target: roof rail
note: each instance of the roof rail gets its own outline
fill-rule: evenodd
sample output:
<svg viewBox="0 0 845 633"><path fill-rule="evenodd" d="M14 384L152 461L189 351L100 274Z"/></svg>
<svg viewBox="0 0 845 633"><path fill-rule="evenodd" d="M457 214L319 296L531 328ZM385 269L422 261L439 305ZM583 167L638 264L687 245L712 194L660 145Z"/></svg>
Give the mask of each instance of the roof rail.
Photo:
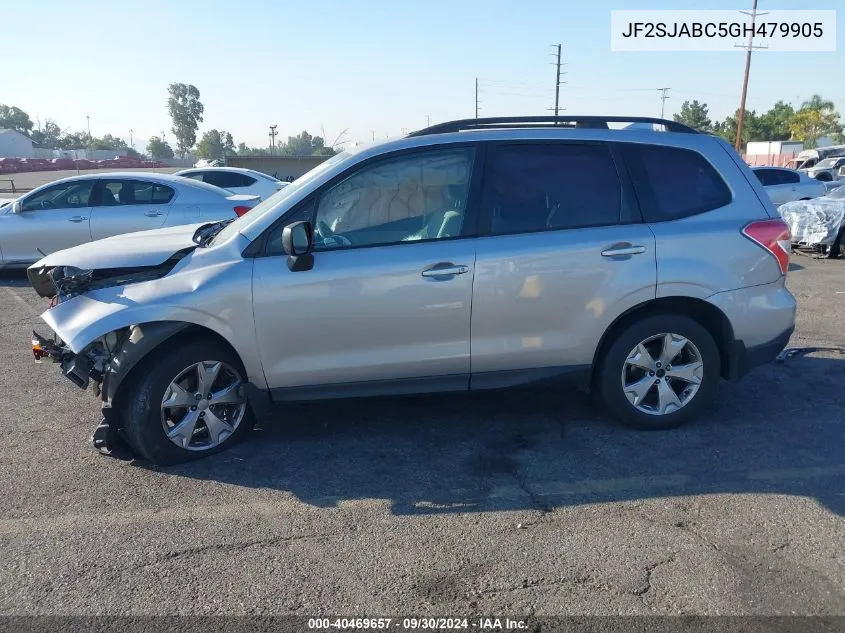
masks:
<svg viewBox="0 0 845 633"><path fill-rule="evenodd" d="M526 128L568 127L573 128L608 129L608 123L648 123L662 125L669 132L698 134L696 130L678 122L659 118L645 117L605 116L590 116L533 116L511 117L492 117L456 120L438 124L410 133L407 137L412 137L455 132L477 129Z"/></svg>

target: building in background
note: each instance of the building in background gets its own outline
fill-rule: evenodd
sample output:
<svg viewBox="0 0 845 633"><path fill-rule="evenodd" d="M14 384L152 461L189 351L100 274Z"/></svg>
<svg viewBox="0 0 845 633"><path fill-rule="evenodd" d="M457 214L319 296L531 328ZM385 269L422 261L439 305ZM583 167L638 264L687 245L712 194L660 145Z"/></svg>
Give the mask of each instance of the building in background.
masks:
<svg viewBox="0 0 845 633"><path fill-rule="evenodd" d="M290 181L303 175L329 158L329 156L241 156L226 156L226 162L228 166L252 169L274 177L280 180Z"/></svg>
<svg viewBox="0 0 845 633"><path fill-rule="evenodd" d="M33 141L27 136L15 130L0 128L0 157L32 158L35 154Z"/></svg>

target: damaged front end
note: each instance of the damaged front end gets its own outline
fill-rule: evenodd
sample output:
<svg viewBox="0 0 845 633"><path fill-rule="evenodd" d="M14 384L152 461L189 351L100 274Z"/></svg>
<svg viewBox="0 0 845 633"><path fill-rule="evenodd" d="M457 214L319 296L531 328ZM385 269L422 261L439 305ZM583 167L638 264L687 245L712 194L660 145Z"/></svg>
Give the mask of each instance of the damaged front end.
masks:
<svg viewBox="0 0 845 633"><path fill-rule="evenodd" d="M153 343L174 328L173 323L168 327L161 324L148 324L144 326L133 325L107 333L89 343L76 353L56 333L46 337L33 330L32 351L36 362L47 360L60 365L62 374L83 391L91 386L94 396L102 399L103 420L90 440L98 451L109 454L122 445L117 434L116 422L113 418L112 403L120 383L141 356L137 351L138 345L147 331L152 335L146 343ZM146 267L85 270L70 266L32 267L27 271L30 283L39 295L50 299L50 308L95 290L156 280L166 276L192 247L176 253L161 264Z"/></svg>
<svg viewBox="0 0 845 633"><path fill-rule="evenodd" d="M160 264L149 266L125 268L82 269L72 266L34 266L29 268L27 274L30 283L40 297L51 298L51 305L55 305L66 300L93 290L117 286L121 286L159 279L168 274L180 260L194 249L187 248L177 252Z"/></svg>

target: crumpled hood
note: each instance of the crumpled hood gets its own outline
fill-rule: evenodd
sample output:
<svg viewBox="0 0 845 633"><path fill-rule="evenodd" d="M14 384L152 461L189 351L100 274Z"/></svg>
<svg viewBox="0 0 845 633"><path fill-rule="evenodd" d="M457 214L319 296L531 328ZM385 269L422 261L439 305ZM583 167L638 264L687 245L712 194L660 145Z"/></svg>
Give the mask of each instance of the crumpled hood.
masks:
<svg viewBox="0 0 845 633"><path fill-rule="evenodd" d="M208 223L200 223L119 235L91 242L50 254L29 267L32 270L46 267L67 266L91 270L107 268L132 268L159 265L166 261L176 252L195 245L192 238L197 228Z"/></svg>

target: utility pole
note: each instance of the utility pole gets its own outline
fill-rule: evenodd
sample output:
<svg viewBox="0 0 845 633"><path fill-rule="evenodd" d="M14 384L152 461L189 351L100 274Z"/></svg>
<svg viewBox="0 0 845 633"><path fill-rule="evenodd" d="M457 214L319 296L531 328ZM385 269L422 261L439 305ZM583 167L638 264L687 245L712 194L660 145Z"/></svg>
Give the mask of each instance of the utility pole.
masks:
<svg viewBox="0 0 845 633"><path fill-rule="evenodd" d="M134 149L133 134L133 129L131 129L129 130L130 136L130 147Z"/></svg>
<svg viewBox="0 0 845 633"><path fill-rule="evenodd" d="M89 140L91 138L90 123L90 116L86 114L87 126Z"/></svg>
<svg viewBox="0 0 845 633"><path fill-rule="evenodd" d="M430 115L425 115L427 120L426 127L430 127Z"/></svg>
<svg viewBox="0 0 845 633"><path fill-rule="evenodd" d="M748 44L744 47L746 50L746 59L741 96L740 106L737 117L737 129L735 141L735 148L737 152L741 152L743 126L749 76L752 50L755 48L765 48L760 46L753 46L753 37L755 26L755 22L757 15L766 15L757 13L757 0L753 0L752 12L741 12L751 16L751 31L748 37Z"/></svg>
<svg viewBox="0 0 845 633"><path fill-rule="evenodd" d="M560 42L557 46L556 80L555 85L555 98L554 115L556 118L559 114L559 96L561 68L561 45Z"/></svg>
<svg viewBox="0 0 845 633"><path fill-rule="evenodd" d="M475 116L476 120L478 118L479 110L479 106L478 83L478 79L476 76L475 81Z"/></svg>
<svg viewBox="0 0 845 633"><path fill-rule="evenodd" d="M661 94L661 112L660 119L664 118L665 110L665 102L669 97L668 92L671 88L665 87L657 89Z"/></svg>
<svg viewBox="0 0 845 633"><path fill-rule="evenodd" d="M270 152L272 156L275 149L275 141L277 125L269 125L270 147Z"/></svg>

